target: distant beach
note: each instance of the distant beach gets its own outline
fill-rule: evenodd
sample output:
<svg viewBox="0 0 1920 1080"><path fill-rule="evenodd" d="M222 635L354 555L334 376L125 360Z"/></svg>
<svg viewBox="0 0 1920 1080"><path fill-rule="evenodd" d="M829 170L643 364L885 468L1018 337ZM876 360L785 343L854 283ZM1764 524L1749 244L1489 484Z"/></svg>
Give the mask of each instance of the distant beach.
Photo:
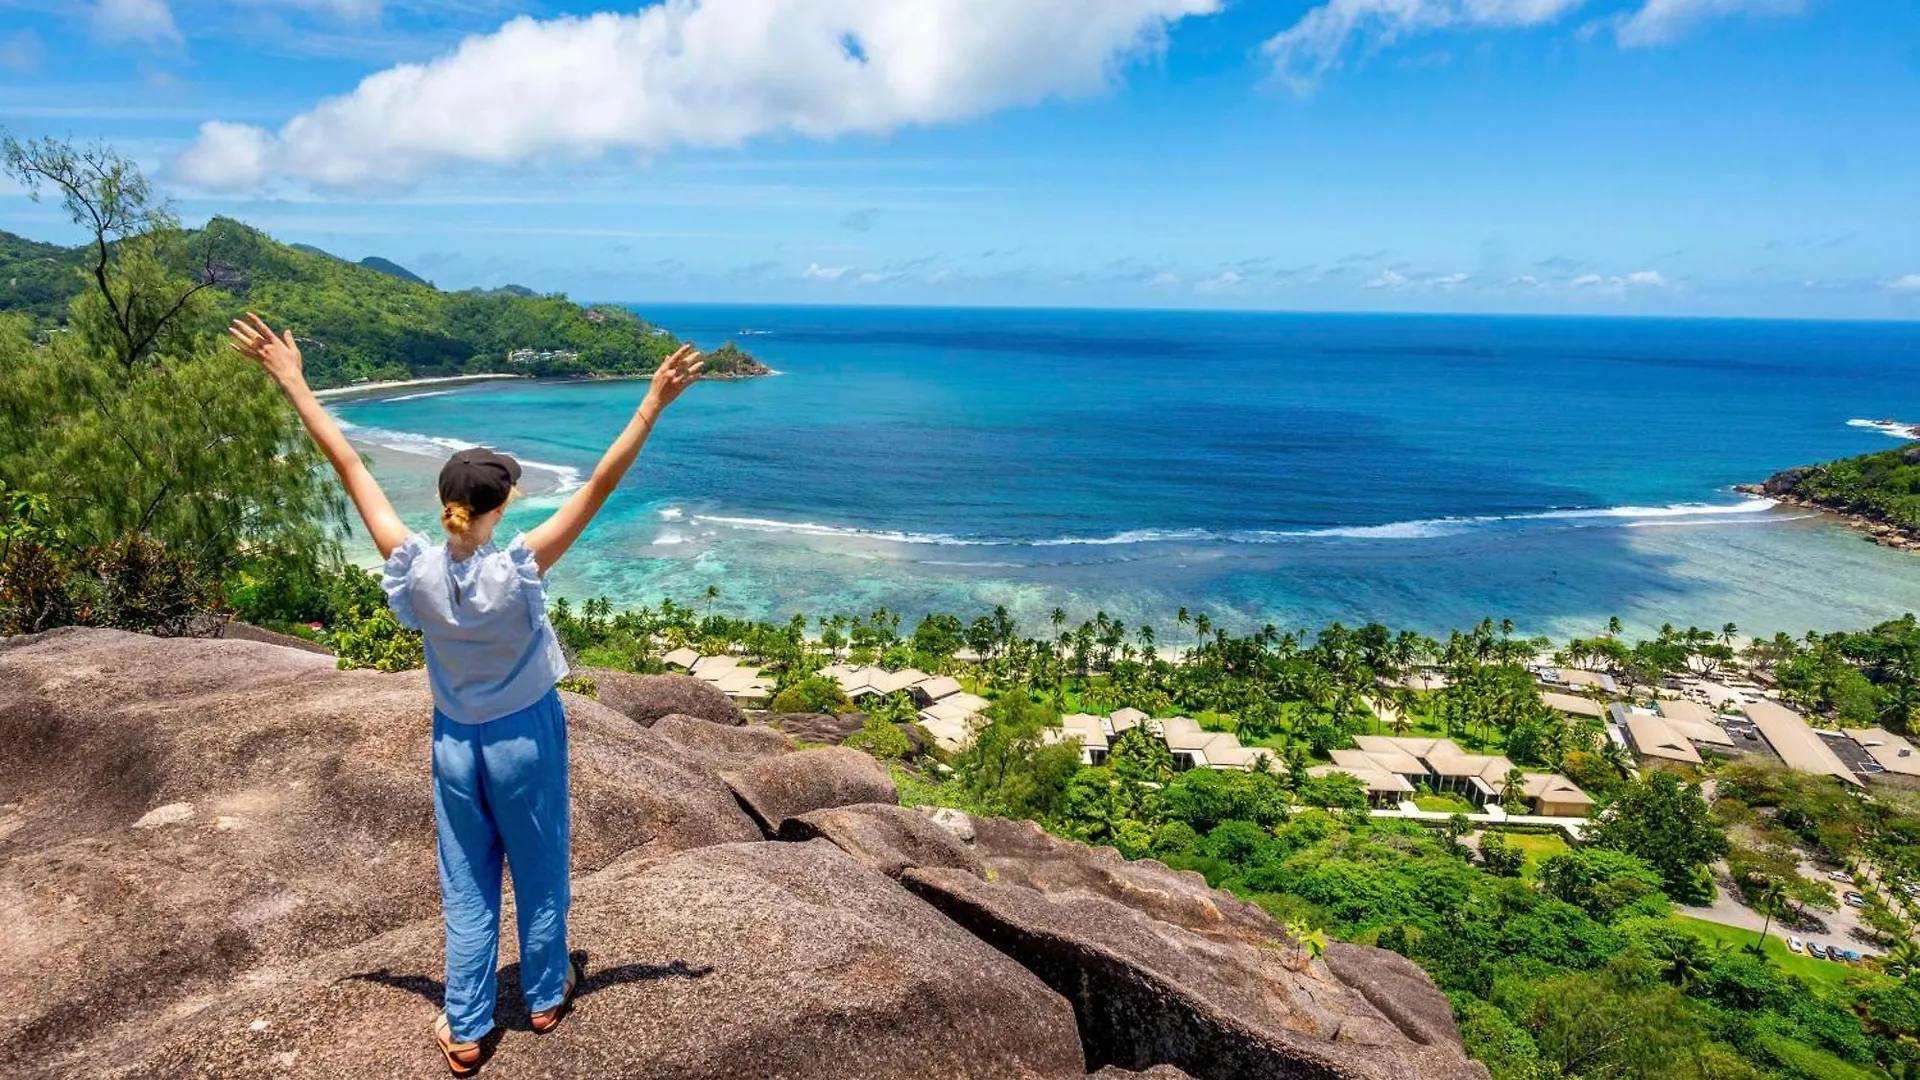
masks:
<svg viewBox="0 0 1920 1080"><path fill-rule="evenodd" d="M372 382L315 391L315 398L335 401L382 396L394 392L428 387L450 389L457 386L499 380L525 380L528 376L505 373L482 374Z"/></svg>

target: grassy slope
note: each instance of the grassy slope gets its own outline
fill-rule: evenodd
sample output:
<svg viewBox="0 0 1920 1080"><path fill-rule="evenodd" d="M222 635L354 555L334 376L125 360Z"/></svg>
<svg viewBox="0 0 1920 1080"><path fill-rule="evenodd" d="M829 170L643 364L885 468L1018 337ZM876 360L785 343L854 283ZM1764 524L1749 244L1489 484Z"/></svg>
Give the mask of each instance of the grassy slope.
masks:
<svg viewBox="0 0 1920 1080"><path fill-rule="evenodd" d="M1863 970L1857 966L1814 958L1790 951L1781 937L1769 932L1763 947L1766 958L1782 970L1807 980L1839 986L1844 984L1848 976ZM1673 920L1707 941L1725 942L1738 949L1752 945L1757 938L1757 931L1738 928L1676 914Z"/></svg>

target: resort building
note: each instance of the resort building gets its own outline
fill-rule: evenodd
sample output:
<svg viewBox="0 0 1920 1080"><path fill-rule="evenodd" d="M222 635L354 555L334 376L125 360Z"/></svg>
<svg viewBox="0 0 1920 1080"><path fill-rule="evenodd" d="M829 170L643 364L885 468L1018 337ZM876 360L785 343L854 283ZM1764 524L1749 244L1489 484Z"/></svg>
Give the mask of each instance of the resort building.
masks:
<svg viewBox="0 0 1920 1080"><path fill-rule="evenodd" d="M983 721L981 717L990 703L985 699L963 691L946 695L919 711L919 721L942 747L956 752L972 742L974 732Z"/></svg>
<svg viewBox="0 0 1920 1080"><path fill-rule="evenodd" d="M1743 707L1748 717L1773 749L1788 767L1799 771L1830 775L1855 786L1864 786L1863 781L1848 768L1825 742L1797 712L1769 699L1744 702Z"/></svg>
<svg viewBox="0 0 1920 1080"><path fill-rule="evenodd" d="M1578 692L1598 690L1611 694L1618 690L1613 676L1604 673L1574 668L1548 667L1533 668L1536 679L1544 686L1561 688Z"/></svg>
<svg viewBox="0 0 1920 1080"><path fill-rule="evenodd" d="M1062 736L1048 736L1050 740L1058 742L1077 741L1082 749L1082 764L1090 766L1100 766L1106 763L1110 746L1110 740L1106 721L1095 715L1077 713L1062 717Z"/></svg>
<svg viewBox="0 0 1920 1080"><path fill-rule="evenodd" d="M1505 756L1469 754L1450 739L1442 739L1357 735L1354 749L1332 751L1333 763L1308 769L1311 776L1343 771L1359 780L1373 802L1392 804L1409 797L1423 784L1437 793L1458 793L1478 808L1500 802L1515 767ZM1594 801L1568 779L1557 774L1526 772L1521 776L1521 792L1532 813L1543 816L1584 817L1591 813Z"/></svg>
<svg viewBox="0 0 1920 1080"><path fill-rule="evenodd" d="M1700 702L1684 698L1675 699L1665 698L1655 701L1655 708L1673 730L1698 746L1732 750L1736 745L1734 739L1719 722L1716 713Z"/></svg>
<svg viewBox="0 0 1920 1080"><path fill-rule="evenodd" d="M1370 805L1377 808L1390 808L1413 796L1415 789L1403 777L1370 767L1359 757L1350 758L1348 763L1342 763L1341 754L1354 755L1356 751L1334 751L1335 764L1311 766L1307 771L1310 776L1322 777L1336 773L1346 773L1359 781Z"/></svg>
<svg viewBox="0 0 1920 1080"><path fill-rule="evenodd" d="M1543 702L1547 707L1563 714L1584 718L1603 719L1607 713L1605 707L1593 699L1572 694L1548 690L1542 692L1541 697Z"/></svg>
<svg viewBox="0 0 1920 1080"><path fill-rule="evenodd" d="M1704 760L1692 741L1658 712L1616 702L1610 709L1614 723L1626 733L1628 746L1644 762L1655 761L1689 765L1702 765Z"/></svg>
<svg viewBox="0 0 1920 1080"><path fill-rule="evenodd" d="M1526 773L1522 793L1533 813L1542 816L1569 817L1589 817L1596 802L1569 779L1558 774Z"/></svg>
<svg viewBox="0 0 1920 1080"><path fill-rule="evenodd" d="M1883 728L1876 727L1868 729L1846 729L1845 734L1861 747L1878 767L1886 773L1901 776L1920 776L1920 756L1908 740Z"/></svg>
<svg viewBox="0 0 1920 1080"><path fill-rule="evenodd" d="M668 666L678 668L716 687L742 708L763 708L769 703L772 693L772 683L756 668L742 665L737 658L730 656L703 656L691 649L683 648L670 651L663 659Z"/></svg>
<svg viewBox="0 0 1920 1080"><path fill-rule="evenodd" d="M1233 733L1203 731L1197 721L1182 716L1155 721L1139 710L1123 709L1108 717L1079 713L1063 716L1061 728L1047 731L1045 738L1052 743L1071 743L1080 746L1082 763L1091 767L1107 763L1113 741L1126 731L1136 727L1143 727L1166 743L1177 771L1204 768L1220 770L1248 771L1273 758L1269 749L1244 747Z"/></svg>

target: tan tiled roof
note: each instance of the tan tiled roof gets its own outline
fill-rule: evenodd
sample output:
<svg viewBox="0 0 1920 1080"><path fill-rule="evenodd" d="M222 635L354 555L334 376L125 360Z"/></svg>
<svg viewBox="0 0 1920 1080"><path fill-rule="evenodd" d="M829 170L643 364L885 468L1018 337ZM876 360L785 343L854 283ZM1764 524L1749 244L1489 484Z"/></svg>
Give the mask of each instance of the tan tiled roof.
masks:
<svg viewBox="0 0 1920 1080"><path fill-rule="evenodd" d="M1847 729L1846 734L1865 749L1874 760L1889 772L1905 775L1920 775L1920 756L1908 740L1883 728Z"/></svg>
<svg viewBox="0 0 1920 1080"><path fill-rule="evenodd" d="M1574 715L1600 718L1605 716L1605 709L1600 703L1589 698L1569 694L1546 691L1541 694L1542 700L1548 708Z"/></svg>
<svg viewBox="0 0 1920 1080"><path fill-rule="evenodd" d="M1704 760L1690 740L1661 715L1633 710L1627 710L1624 717L1630 739L1635 750L1643 756L1700 765Z"/></svg>
<svg viewBox="0 0 1920 1080"><path fill-rule="evenodd" d="M1790 768L1805 772L1830 775L1856 785L1862 785L1862 781L1850 771L1798 713L1771 700L1764 699L1742 705L1748 716L1774 750Z"/></svg>

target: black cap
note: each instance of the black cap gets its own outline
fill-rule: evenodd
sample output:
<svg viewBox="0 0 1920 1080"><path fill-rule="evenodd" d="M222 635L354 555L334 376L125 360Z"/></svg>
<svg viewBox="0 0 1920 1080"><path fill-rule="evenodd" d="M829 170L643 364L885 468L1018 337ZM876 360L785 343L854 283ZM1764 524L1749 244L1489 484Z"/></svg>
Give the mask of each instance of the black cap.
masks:
<svg viewBox="0 0 1920 1080"><path fill-rule="evenodd" d="M488 513L505 504L521 475L521 467L514 459L485 448L473 448L455 453L442 469L438 481L438 490L442 503L463 503L476 515Z"/></svg>

